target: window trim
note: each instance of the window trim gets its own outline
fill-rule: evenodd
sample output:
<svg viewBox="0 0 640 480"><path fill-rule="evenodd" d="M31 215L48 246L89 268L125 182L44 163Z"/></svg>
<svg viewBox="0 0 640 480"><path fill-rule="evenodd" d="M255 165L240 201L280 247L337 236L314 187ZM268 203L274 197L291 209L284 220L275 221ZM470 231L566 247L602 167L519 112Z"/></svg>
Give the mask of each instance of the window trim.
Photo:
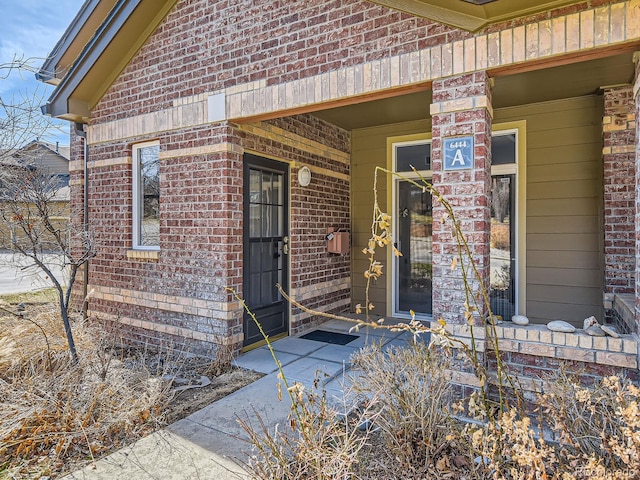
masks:
<svg viewBox="0 0 640 480"><path fill-rule="evenodd" d="M432 144L432 135L431 132L387 137L387 168L393 173L387 174L387 203L394 214L395 212L397 197L398 183L404 179L420 180L420 175L428 181L432 179L432 170L407 171L397 172L397 147L422 144ZM396 318L408 319L412 317L409 312L398 311L398 293L395 287L398 277L398 260L389 247L387 254L387 268L390 273L387 277L387 315ZM420 320L429 321L433 318L433 314L416 313L415 317ZM392 214L392 232L398 232L397 215Z"/></svg>
<svg viewBox="0 0 640 480"><path fill-rule="evenodd" d="M140 210L141 206L140 189L140 171L139 164L140 160L138 152L144 148L159 146L159 140L136 143L132 147L132 235L132 250L156 251L160 250L160 245L141 245L140 230L140 223L141 219Z"/></svg>

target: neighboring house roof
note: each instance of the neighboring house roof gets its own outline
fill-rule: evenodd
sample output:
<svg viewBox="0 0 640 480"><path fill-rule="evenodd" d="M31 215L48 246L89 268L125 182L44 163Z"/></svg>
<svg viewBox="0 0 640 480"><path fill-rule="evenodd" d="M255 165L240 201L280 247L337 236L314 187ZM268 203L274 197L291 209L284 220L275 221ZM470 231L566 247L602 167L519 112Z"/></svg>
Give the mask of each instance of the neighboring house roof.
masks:
<svg viewBox="0 0 640 480"><path fill-rule="evenodd" d="M69 176L70 147L57 144L53 144L37 140L34 140L23 147L12 151L6 151L0 154L0 165L15 166L32 166L40 168L45 168L49 174L59 176Z"/></svg>

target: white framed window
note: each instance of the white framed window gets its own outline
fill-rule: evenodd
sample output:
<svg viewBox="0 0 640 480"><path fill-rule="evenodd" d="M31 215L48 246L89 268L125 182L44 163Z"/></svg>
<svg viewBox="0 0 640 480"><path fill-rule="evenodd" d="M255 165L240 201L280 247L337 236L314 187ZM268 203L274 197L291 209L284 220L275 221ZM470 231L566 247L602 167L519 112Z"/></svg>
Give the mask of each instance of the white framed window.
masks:
<svg viewBox="0 0 640 480"><path fill-rule="evenodd" d="M159 159L159 141L154 141L133 145L132 155L133 161L133 249L154 250L159 249L159 218L160 196Z"/></svg>

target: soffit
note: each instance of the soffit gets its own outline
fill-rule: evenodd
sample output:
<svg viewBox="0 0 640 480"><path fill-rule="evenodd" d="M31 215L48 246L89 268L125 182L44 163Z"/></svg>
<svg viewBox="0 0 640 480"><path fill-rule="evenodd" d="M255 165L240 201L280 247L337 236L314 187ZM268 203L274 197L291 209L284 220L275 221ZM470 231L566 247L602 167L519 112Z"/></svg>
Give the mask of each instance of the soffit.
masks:
<svg viewBox="0 0 640 480"><path fill-rule="evenodd" d="M73 42L61 57L56 69L56 74L59 71L65 72L69 69L84 47L98 29L116 2L116 0L101 0L87 20L83 24L81 28L75 37Z"/></svg>
<svg viewBox="0 0 640 480"><path fill-rule="evenodd" d="M67 72L98 29L113 7L117 0L85 0L77 14L45 60L37 75L38 79L52 84L57 85Z"/></svg>
<svg viewBox="0 0 640 480"><path fill-rule="evenodd" d="M45 112L53 116L83 123L89 116L89 111L102 96L173 7L178 0L107 0L107 4L113 2L113 6L102 18L98 15L93 19L88 19L87 29L97 25L90 39L83 45L81 30L68 49L68 59L73 58L73 62L49 99ZM75 54L74 51L82 44L81 51Z"/></svg>
<svg viewBox="0 0 640 480"><path fill-rule="evenodd" d="M491 103L495 109L595 94L603 87L607 86L632 83L634 74L633 52L620 55L511 75L495 77ZM431 101L431 91L415 93L315 112L314 115L347 130L418 120L430 119L429 108Z"/></svg>
<svg viewBox="0 0 640 480"><path fill-rule="evenodd" d="M574 0L491 0L481 5L477 5L469 2L475 0L370 0L374 3L432 20L469 31L474 32L490 24L547 11L572 4L581 3ZM476 3L483 3L482 0L476 0Z"/></svg>

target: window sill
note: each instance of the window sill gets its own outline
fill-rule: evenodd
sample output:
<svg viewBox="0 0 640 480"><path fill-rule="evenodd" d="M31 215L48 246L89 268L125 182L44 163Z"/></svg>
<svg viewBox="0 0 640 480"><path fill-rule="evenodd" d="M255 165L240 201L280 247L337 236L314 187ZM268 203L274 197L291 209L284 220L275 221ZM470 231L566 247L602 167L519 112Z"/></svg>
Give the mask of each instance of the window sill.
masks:
<svg viewBox="0 0 640 480"><path fill-rule="evenodd" d="M159 255L160 251L158 250L128 250L126 254L128 259L145 260L152 261L156 261L159 259Z"/></svg>

